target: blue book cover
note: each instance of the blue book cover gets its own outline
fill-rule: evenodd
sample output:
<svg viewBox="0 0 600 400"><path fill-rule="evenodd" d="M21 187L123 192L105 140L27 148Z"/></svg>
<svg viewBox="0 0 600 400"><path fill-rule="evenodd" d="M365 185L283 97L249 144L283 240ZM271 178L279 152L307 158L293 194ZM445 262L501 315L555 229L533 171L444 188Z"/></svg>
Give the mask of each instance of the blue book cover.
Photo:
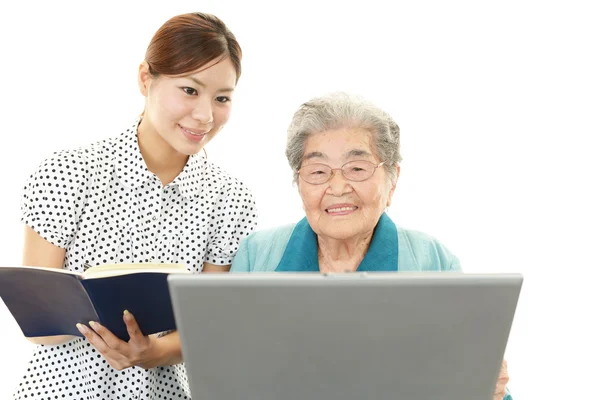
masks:
<svg viewBox="0 0 600 400"><path fill-rule="evenodd" d="M128 310L134 315L142 333L146 335L176 329L173 311L167 283L168 273L188 273L186 267L176 264L138 264L134 265L124 265L119 269L120 265L92 267L82 275L63 270L35 267L0 267L0 296L20 327L26 337L65 335L82 336L76 327L77 322L89 326L90 321L100 322L116 336L125 341L130 340L123 319L123 310ZM90 273L96 267L97 274Z"/></svg>

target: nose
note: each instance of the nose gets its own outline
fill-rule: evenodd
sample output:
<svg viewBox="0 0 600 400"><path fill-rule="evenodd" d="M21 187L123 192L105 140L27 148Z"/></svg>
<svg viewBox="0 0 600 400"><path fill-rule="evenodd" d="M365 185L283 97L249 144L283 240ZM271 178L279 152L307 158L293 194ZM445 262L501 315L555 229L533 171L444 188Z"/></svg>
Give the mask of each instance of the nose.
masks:
<svg viewBox="0 0 600 400"><path fill-rule="evenodd" d="M208 98L204 98L200 96L192 112L192 117L202 125L208 125L213 122L212 99Z"/></svg>
<svg viewBox="0 0 600 400"><path fill-rule="evenodd" d="M335 196L341 196L352 191L352 187L347 179L343 175L341 169L332 169L332 175L329 181L328 180L329 186L329 193Z"/></svg>

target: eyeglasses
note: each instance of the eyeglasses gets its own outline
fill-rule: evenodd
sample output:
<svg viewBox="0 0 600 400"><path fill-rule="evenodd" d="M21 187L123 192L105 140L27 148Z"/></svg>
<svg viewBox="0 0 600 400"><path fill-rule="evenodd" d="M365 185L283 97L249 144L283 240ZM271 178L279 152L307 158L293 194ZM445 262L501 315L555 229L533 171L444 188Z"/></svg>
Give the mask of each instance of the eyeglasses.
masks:
<svg viewBox="0 0 600 400"><path fill-rule="evenodd" d="M359 160L355 161L351 161L345 164L340 168L332 168L327 165L319 163L309 164L301 167L297 172L304 181L310 184L316 185L325 183L331 179L334 170L341 170L343 176L350 181L358 182L366 180L373 176L375 172L375 170L384 164L384 162L377 164L364 160Z"/></svg>

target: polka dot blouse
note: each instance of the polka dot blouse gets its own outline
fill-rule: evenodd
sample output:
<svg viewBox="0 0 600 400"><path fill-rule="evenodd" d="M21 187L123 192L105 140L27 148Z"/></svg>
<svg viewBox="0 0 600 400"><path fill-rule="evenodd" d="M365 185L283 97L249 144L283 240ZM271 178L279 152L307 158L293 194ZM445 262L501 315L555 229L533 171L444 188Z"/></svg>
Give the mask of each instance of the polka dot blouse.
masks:
<svg viewBox="0 0 600 400"><path fill-rule="evenodd" d="M231 264L241 239L254 230L257 218L254 199L247 187L199 154L190 157L184 169L173 182L163 187L159 179L147 169L140 152L137 140L138 121L119 136L75 150L62 151L45 160L27 182L22 199L22 220L52 244L66 249L64 268L82 273L85 264L156 262L165 263L184 263L192 272L200 272L204 262L220 265ZM15 399L190 399L184 364L145 370L136 366L122 371L114 370L85 339L79 338L64 344L55 346L37 346L27 369L14 394Z"/></svg>

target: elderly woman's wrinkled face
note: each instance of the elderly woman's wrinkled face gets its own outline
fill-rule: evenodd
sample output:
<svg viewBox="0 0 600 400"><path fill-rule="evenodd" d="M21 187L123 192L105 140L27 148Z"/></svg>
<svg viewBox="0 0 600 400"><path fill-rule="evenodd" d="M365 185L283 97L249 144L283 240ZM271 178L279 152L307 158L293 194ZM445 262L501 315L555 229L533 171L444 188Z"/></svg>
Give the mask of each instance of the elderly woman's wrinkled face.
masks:
<svg viewBox="0 0 600 400"><path fill-rule="evenodd" d="M365 160L378 165L381 161L375 153L372 143L372 134L363 128L342 128L312 135L307 139L301 167L317 163L326 165L334 169L333 175L327 182L320 184L311 184L299 178L298 187L309 224L317 235L342 240L367 235L372 232L385 208L391 203L391 198L395 188L382 166L375 169L374 175L364 181L356 182L345 178L339 168L350 161Z"/></svg>

